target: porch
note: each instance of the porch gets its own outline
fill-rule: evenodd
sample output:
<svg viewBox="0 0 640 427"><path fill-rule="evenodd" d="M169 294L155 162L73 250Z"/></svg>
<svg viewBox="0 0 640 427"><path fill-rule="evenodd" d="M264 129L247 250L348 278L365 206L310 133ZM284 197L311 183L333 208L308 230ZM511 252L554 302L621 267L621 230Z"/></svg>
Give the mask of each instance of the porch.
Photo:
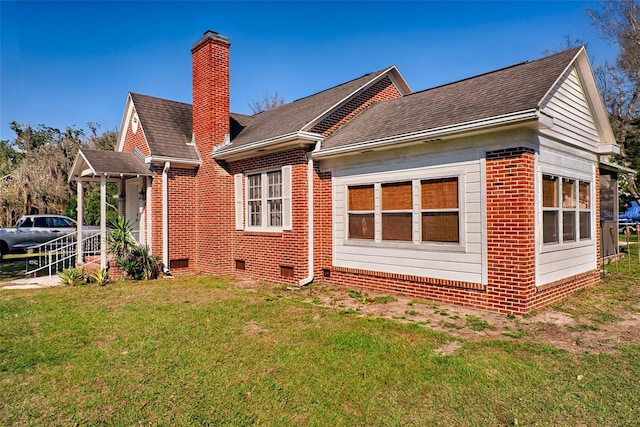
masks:
<svg viewBox="0 0 640 427"><path fill-rule="evenodd" d="M80 149L70 173L69 182L75 181L77 188L77 219L76 258L77 262L83 262L88 253L99 253L100 267L105 269L108 263L107 252L107 205L111 203L107 198L107 183L113 182L118 184L118 193L114 196L118 213L126 218L133 227L133 235L137 243L152 246L151 219L152 183L154 173L137 153ZM99 251L95 251L83 243L84 204L84 191L85 185L90 182L100 183L100 218Z"/></svg>

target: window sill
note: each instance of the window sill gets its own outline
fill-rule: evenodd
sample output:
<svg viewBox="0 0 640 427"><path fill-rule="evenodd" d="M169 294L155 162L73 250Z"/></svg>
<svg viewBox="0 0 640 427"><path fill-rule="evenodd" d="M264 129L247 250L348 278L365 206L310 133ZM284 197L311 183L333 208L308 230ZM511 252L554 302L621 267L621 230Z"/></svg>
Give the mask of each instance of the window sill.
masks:
<svg viewBox="0 0 640 427"><path fill-rule="evenodd" d="M585 240L569 242L567 243L551 243L543 244L540 253L549 253L568 250L585 247L594 246L594 239L585 239Z"/></svg>
<svg viewBox="0 0 640 427"><path fill-rule="evenodd" d="M430 243L422 242L415 244L412 242L390 241L377 242L370 240L346 239L344 242L344 246L354 246L378 248L390 248L404 250L438 251L439 252L466 252L466 248L464 245L457 243Z"/></svg>
<svg viewBox="0 0 640 427"><path fill-rule="evenodd" d="M250 236L271 237L281 237L283 234L283 230L244 230L243 235L246 236Z"/></svg>

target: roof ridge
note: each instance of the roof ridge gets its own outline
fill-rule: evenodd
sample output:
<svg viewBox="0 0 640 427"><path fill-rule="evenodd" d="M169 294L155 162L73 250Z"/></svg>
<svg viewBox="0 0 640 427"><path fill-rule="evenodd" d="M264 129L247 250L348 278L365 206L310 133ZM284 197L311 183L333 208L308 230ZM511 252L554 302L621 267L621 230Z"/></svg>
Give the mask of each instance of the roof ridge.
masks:
<svg viewBox="0 0 640 427"><path fill-rule="evenodd" d="M375 71L364 74L360 76L325 89L311 94L287 103L279 105L269 110L267 110L254 114L256 116L265 112L274 110L285 105L289 105L312 97L346 85L363 78L369 76L373 75L380 74L393 68L393 65Z"/></svg>
<svg viewBox="0 0 640 427"><path fill-rule="evenodd" d="M156 96L139 93L135 92L129 91L130 94L136 96L140 96L148 98L151 98L163 101L192 106L192 105L193 104L180 101L173 100Z"/></svg>
<svg viewBox="0 0 640 427"><path fill-rule="evenodd" d="M581 45L576 47L571 48L558 52L553 53L542 57L531 60L527 60L503 67L482 73L439 85L413 92L405 96L409 96L452 85L477 78L507 70L513 68L519 67L524 65L531 64L572 51L577 51L585 45Z"/></svg>

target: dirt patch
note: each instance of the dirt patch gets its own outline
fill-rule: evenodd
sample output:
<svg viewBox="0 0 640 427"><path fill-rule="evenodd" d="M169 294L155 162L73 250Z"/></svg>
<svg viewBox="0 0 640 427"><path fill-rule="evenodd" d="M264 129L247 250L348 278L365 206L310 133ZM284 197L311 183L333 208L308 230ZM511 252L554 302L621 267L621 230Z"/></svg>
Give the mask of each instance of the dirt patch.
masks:
<svg viewBox="0 0 640 427"><path fill-rule="evenodd" d="M549 306L527 316L509 316L443 303L411 299L405 296L352 290L340 287L321 284L315 284L309 288L275 286L244 280L238 283L238 287L247 290L267 289L271 292L277 292L317 305L329 307L340 310L346 310L365 316L384 318L399 322L414 323L429 328L446 332L461 340L449 343L438 351L442 354L451 354L461 346L461 341L470 341L492 339L505 339L543 343L577 354L585 352L594 353L616 353L621 345L640 344L640 303L630 306L623 312L616 312L616 318L605 322L583 316L578 318Z"/></svg>

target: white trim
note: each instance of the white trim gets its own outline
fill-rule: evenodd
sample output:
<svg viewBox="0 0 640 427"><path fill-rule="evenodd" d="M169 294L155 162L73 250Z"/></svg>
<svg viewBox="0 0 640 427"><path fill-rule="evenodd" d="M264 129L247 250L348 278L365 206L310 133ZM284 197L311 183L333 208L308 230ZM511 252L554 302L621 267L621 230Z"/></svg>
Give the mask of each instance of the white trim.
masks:
<svg viewBox="0 0 640 427"><path fill-rule="evenodd" d="M352 154L368 150L391 148L396 145L410 143L424 143L439 138L451 136L457 134L468 132L477 132L501 126L516 124L526 122L536 122L538 125L546 127L547 118L541 120L542 115L536 108L494 117L437 128L379 139L364 141L354 144L325 149L313 154L314 158L325 158L347 154Z"/></svg>
<svg viewBox="0 0 640 427"><path fill-rule="evenodd" d="M244 189L243 193L245 197L243 207L246 207L243 217L245 221L244 230L251 232L279 233L279 232L292 230L293 221L292 202L292 165L285 165L285 166L252 171L248 171L243 174ZM268 173L281 171L282 197L282 226L268 226L268 210L267 206L268 194ZM261 226L251 226L250 210L248 206L250 186L248 181L249 177L255 175L260 175L261 207Z"/></svg>
<svg viewBox="0 0 640 427"><path fill-rule="evenodd" d="M163 163L163 164L167 162L171 163L174 167L179 166L192 166L199 167L202 163L201 159L194 160L163 156L145 156L143 161L147 164L156 163Z"/></svg>
<svg viewBox="0 0 640 427"><path fill-rule="evenodd" d="M314 188L313 181L314 175L313 160L310 154L308 154L307 169L307 178L308 194L307 198L308 220L308 276L298 282L299 286L304 286L312 282L314 278Z"/></svg>
<svg viewBox="0 0 640 427"><path fill-rule="evenodd" d="M243 174L239 173L234 175L234 187L235 209L235 216L236 230L244 230L244 208L243 187L243 183L244 179Z"/></svg>
<svg viewBox="0 0 640 427"><path fill-rule="evenodd" d="M101 263L101 268L106 269L107 264L106 255L107 251L106 220L106 175L102 175L100 185L100 213L101 219L100 223L101 239L101 257L100 255Z"/></svg>
<svg viewBox="0 0 640 427"><path fill-rule="evenodd" d="M344 187L345 201L342 214L344 218L343 242L344 246L360 246L414 249L429 251L467 252L466 231L466 171L459 169L453 169L445 172L431 173L420 173L416 177L404 179L397 177L384 181L381 176L372 177L368 176L344 181ZM446 178L457 178L458 190L458 208L438 210L439 211L454 211L458 213L458 243L422 241L422 220L416 223L415 216L421 216L423 210L420 205L420 196L419 189L421 181L436 180ZM382 184L395 183L412 182L412 206L413 218L412 222L413 230L412 241L402 241L382 240L382 217L381 188ZM374 240L349 238L349 224L348 187L360 185L369 185L374 187ZM418 188L418 195L414 194ZM363 213L370 213L368 210Z"/></svg>
<svg viewBox="0 0 640 427"><path fill-rule="evenodd" d="M314 144L324 139L321 135L309 132L298 131L263 140L250 143L242 146L222 149L222 146L214 148L212 154L212 158L222 160L237 160L246 157L254 157L257 155L256 151L261 154L278 150L299 144L303 145L310 144Z"/></svg>
<svg viewBox="0 0 640 427"><path fill-rule="evenodd" d="M168 232L169 223L168 214L168 176L167 172L171 166L170 162L166 162L163 169L162 176L162 189L163 187L162 196L162 242L163 252L162 257L163 263L165 268L169 269L169 260L168 249L169 251Z"/></svg>

